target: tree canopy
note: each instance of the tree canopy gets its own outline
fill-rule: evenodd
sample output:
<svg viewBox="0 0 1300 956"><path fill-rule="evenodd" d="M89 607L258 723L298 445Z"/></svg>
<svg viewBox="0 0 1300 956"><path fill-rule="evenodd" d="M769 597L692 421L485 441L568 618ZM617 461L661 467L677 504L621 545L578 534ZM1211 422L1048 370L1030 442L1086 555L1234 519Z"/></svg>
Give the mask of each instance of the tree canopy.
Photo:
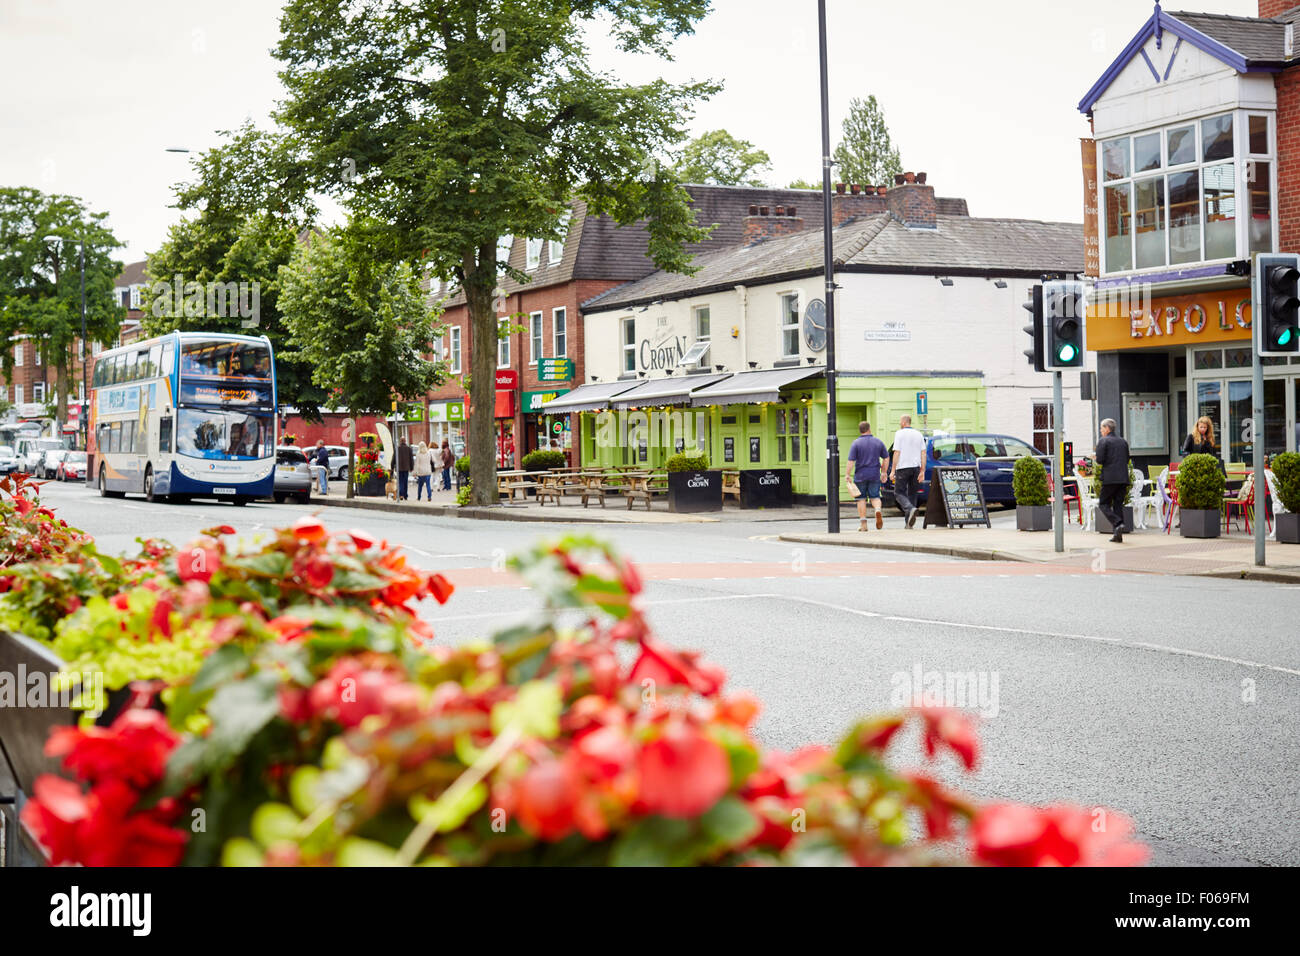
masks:
<svg viewBox="0 0 1300 956"><path fill-rule="evenodd" d="M708 0L569 0L563 3L514 0L446 0L437 4L412 4L383 0L290 0L284 8L277 51L287 95L277 116L301 147L313 188L339 195L354 212L385 224L384 255L422 261L431 275L455 281L466 296L470 320L471 407L484 410L493 406L498 321L492 295L506 266L497 250L502 235L561 239L562 215L574 197L585 199L592 214L608 214L622 225L646 220L649 254L659 269L690 270L686 244L704 238L689 209L689 198L677 178L650 158L670 153L696 100L718 89L710 82L626 84L590 68L581 32L589 24L608 31L624 50L669 56L669 44L708 12ZM472 479L476 503L496 503L491 416L482 412L469 417Z"/></svg>
<svg viewBox="0 0 1300 956"><path fill-rule="evenodd" d="M856 97L851 101L849 113L842 125L842 138L832 156L837 166L836 178L838 182L867 184L888 184L899 173L903 172L899 151L892 143L883 113L874 96L870 94L865 100Z"/></svg>
<svg viewBox="0 0 1300 956"><path fill-rule="evenodd" d="M749 141L738 139L724 129L707 132L687 143L682 149L674 171L683 182L704 184L753 186L760 187L768 185L759 173L770 170L770 156Z"/></svg>
<svg viewBox="0 0 1300 956"><path fill-rule="evenodd" d="M57 418L66 419L68 394L77 390L69 371L78 367L82 356L74 354L74 344L81 336L81 240L85 242L86 341L110 345L117 339L125 312L112 298L113 285L123 266L110 254L123 245L104 224L107 213L90 212L79 198L65 195L49 195L30 187L0 188L0 342L24 336L56 374ZM7 377L12 375L13 355L9 348L0 349L0 365Z"/></svg>

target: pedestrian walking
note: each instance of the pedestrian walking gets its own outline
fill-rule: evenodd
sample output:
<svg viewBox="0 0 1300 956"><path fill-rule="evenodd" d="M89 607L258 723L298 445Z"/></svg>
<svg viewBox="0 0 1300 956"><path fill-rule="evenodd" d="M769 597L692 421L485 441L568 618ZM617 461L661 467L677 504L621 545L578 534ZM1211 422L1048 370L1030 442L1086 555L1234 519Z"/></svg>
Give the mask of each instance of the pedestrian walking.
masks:
<svg viewBox="0 0 1300 956"><path fill-rule="evenodd" d="M1121 544L1124 522L1123 507L1128 487L1128 466L1130 451L1127 441L1115 434L1116 422L1109 418L1100 422L1101 437L1096 445L1095 461L1101 469L1101 485L1097 507L1111 524L1114 531L1110 541Z"/></svg>
<svg viewBox="0 0 1300 956"><path fill-rule="evenodd" d="M887 451L883 441L871 434L870 424L864 421L859 424L860 437L852 443L849 452L847 478L856 500L860 522L859 531L868 531L866 506L868 499L873 509L875 525L878 530L883 527L882 503L880 497L881 465L885 462Z"/></svg>
<svg viewBox="0 0 1300 956"><path fill-rule="evenodd" d="M426 443L421 440L414 455L414 463L413 472L417 481L417 501L421 500L422 494L432 501L432 454Z"/></svg>
<svg viewBox="0 0 1300 956"><path fill-rule="evenodd" d="M454 455L451 450L448 440L444 439L441 445L442 485L443 490L451 490L451 470L455 460Z"/></svg>
<svg viewBox="0 0 1300 956"><path fill-rule="evenodd" d="M400 441L396 454L396 468L398 475L398 487L397 491L399 500L408 500L409 484L409 475L413 467L414 459L413 451L404 436Z"/></svg>
<svg viewBox="0 0 1300 956"><path fill-rule="evenodd" d="M906 516L906 528L913 528L919 510L915 499L921 470L924 466L925 438L919 431L911 427L911 415L904 414L900 417L899 428L894 437L890 477L894 484L895 500Z"/></svg>
<svg viewBox="0 0 1300 956"><path fill-rule="evenodd" d="M318 486L321 495L328 495L329 450L324 446L323 439L318 439L316 445L312 451L312 459L317 470Z"/></svg>

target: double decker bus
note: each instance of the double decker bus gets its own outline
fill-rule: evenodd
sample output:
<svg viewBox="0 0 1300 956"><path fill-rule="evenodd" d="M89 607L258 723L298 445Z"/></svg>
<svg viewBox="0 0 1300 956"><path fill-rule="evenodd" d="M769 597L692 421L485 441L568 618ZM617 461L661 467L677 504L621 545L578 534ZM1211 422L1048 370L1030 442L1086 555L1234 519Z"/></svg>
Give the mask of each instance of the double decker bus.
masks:
<svg viewBox="0 0 1300 956"><path fill-rule="evenodd" d="M272 346L267 338L209 333L176 332L102 352L95 362L91 393L90 452L87 479L107 498L137 492L150 501L184 501L194 498L213 498L242 505L255 498L272 496L274 477L277 401Z"/></svg>

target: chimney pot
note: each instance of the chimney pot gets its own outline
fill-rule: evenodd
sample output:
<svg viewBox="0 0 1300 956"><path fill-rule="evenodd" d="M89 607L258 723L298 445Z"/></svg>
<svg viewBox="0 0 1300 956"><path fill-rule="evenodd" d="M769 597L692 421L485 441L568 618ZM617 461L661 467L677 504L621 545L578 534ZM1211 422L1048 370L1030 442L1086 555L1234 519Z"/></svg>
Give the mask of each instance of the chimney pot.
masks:
<svg viewBox="0 0 1300 956"><path fill-rule="evenodd" d="M879 196L885 196L888 191L887 185L881 185L876 187L876 191Z"/></svg>
<svg viewBox="0 0 1300 956"><path fill-rule="evenodd" d="M769 215L769 208L765 205L759 205L759 215L764 217Z"/></svg>
<svg viewBox="0 0 1300 956"><path fill-rule="evenodd" d="M901 173L895 175L894 179L895 181L895 185L903 185L905 181L904 175Z"/></svg>
<svg viewBox="0 0 1300 956"><path fill-rule="evenodd" d="M851 184L850 189L852 195L859 195L861 191L861 186L858 184Z"/></svg>
<svg viewBox="0 0 1300 956"><path fill-rule="evenodd" d="M788 206L786 211L788 216L791 218L796 218L796 207L792 206Z"/></svg>
<svg viewBox="0 0 1300 956"><path fill-rule="evenodd" d="M845 194L845 183L837 183L835 187L837 194Z"/></svg>
<svg viewBox="0 0 1300 956"><path fill-rule="evenodd" d="M748 213L750 216L754 216L758 214L758 208L757 204L750 204Z"/></svg>
<svg viewBox="0 0 1300 956"><path fill-rule="evenodd" d="M775 215L779 217L785 216L785 210L784 206L779 205L775 207Z"/></svg>
<svg viewBox="0 0 1300 956"><path fill-rule="evenodd" d="M914 172L904 172L904 178L905 182L909 184L914 183L916 178Z"/></svg>
<svg viewBox="0 0 1300 956"><path fill-rule="evenodd" d="M916 183L925 185L927 181L927 172L918 172L916 175Z"/></svg>

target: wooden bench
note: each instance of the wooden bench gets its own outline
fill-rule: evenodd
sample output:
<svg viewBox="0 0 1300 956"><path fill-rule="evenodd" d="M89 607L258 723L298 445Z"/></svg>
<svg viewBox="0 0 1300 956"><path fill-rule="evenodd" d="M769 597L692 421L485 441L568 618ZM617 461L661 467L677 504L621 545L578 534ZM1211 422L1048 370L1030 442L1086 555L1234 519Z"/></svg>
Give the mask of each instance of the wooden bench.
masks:
<svg viewBox="0 0 1300 956"><path fill-rule="evenodd" d="M739 473L739 469L735 470L723 470L722 475L722 495L725 500L725 496L732 495L739 503L741 495Z"/></svg>

